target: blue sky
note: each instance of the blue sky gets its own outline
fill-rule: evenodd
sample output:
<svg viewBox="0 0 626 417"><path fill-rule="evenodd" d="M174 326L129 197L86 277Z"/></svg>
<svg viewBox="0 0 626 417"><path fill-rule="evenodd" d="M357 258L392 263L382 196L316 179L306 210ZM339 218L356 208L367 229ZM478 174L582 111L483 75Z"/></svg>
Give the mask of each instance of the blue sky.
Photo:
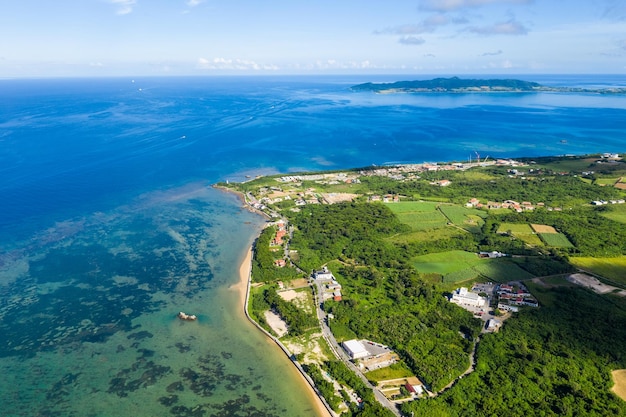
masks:
<svg viewBox="0 0 626 417"><path fill-rule="evenodd" d="M268 74L429 74L626 73L626 0L316 0L5 0L0 7L0 77Z"/></svg>

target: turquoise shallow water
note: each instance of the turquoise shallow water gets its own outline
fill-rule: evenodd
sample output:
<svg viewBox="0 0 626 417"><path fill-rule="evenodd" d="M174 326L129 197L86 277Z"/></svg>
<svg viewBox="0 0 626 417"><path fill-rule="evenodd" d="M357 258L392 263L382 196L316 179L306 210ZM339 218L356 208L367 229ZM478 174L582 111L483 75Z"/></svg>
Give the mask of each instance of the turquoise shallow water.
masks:
<svg viewBox="0 0 626 417"><path fill-rule="evenodd" d="M5 263L2 317L3 344L0 361L3 416L59 415L92 416L219 415L307 416L315 414L289 361L242 317L239 292L228 287L239 280L238 272L242 257L261 225L259 217L239 207L235 197L199 184L191 184L185 187L147 194L131 204L57 224L28 242L28 251L8 253L15 261ZM198 315L198 322L183 322L175 317L179 310Z"/></svg>
<svg viewBox="0 0 626 417"><path fill-rule="evenodd" d="M3 416L213 415L304 416L315 415L288 360L242 319L237 294L228 287L237 281L240 260L262 226L263 219L242 209L237 197L209 188L210 183L225 179L244 180L246 175L316 169L332 169L398 162L464 160L477 152L491 158L593 152L623 152L626 144L626 97L617 96L544 94L530 95L408 95L386 96L350 92L347 86L370 80L353 77L291 78L238 78L111 79L93 80L0 80L0 339L0 402ZM555 85L626 85L626 78L617 76L600 80L584 77L530 79ZM200 316L196 323L181 322L174 317L180 310Z"/></svg>

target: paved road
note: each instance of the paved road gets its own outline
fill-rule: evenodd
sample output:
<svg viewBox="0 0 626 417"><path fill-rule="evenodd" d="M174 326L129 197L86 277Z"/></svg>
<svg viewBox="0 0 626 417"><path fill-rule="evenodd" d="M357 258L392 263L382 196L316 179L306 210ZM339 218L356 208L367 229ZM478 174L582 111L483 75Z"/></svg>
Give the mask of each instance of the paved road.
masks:
<svg viewBox="0 0 626 417"><path fill-rule="evenodd" d="M380 390L370 384L366 377L362 373L350 360L348 356L335 339L328 325L326 313L322 310L320 297L323 290L323 284L319 283L316 283L317 287L316 298L317 314L323 336L326 340L337 358L345 363L355 374L361 378L365 385L372 389L376 399L385 407L392 411L396 416L401 417L401 415L395 404L388 400Z"/></svg>

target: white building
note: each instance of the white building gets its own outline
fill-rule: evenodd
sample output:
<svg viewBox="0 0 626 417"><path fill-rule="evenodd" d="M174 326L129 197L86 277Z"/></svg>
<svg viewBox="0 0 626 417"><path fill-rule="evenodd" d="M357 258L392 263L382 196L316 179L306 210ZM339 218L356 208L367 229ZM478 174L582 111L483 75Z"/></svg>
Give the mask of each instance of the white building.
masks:
<svg viewBox="0 0 626 417"><path fill-rule="evenodd" d="M362 343L358 341L353 339L354 340L350 340L342 342L343 347L349 355L351 359L357 359L366 357L370 355L366 348Z"/></svg>
<svg viewBox="0 0 626 417"><path fill-rule="evenodd" d="M328 270L326 266L324 266L322 270L318 271L315 271L313 275L316 280L335 280L335 278L332 273Z"/></svg>
<svg viewBox="0 0 626 417"><path fill-rule="evenodd" d="M454 291L450 300L452 302L459 305L464 305L481 308L486 306L487 300L483 297L473 292L469 292L467 288L462 287Z"/></svg>

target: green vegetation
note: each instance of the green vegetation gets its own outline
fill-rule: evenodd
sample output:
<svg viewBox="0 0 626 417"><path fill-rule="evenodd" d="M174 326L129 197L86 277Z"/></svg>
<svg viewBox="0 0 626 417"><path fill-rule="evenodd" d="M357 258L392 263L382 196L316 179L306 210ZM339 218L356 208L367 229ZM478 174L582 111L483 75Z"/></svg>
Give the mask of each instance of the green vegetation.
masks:
<svg viewBox="0 0 626 417"><path fill-rule="evenodd" d="M276 232L276 228L272 227L268 227L262 231L255 244L255 249L252 264L252 278L253 282L275 282L279 280L287 280L303 276L295 270L290 268L280 268L274 265L274 261L282 257L282 249L275 252L270 251L270 243Z"/></svg>
<svg viewBox="0 0 626 417"><path fill-rule="evenodd" d="M572 258L571 261L575 266L598 275L614 282L626 285L626 256L618 256L620 257L604 258L580 257Z"/></svg>
<svg viewBox="0 0 626 417"><path fill-rule="evenodd" d="M546 245L559 248L572 248L574 247L570 241L568 240L566 236L560 233L538 233L539 237L544 241Z"/></svg>
<svg viewBox="0 0 626 417"><path fill-rule="evenodd" d="M437 209L440 203L428 202L402 202L388 205L391 211L396 214L397 218L403 223L407 225L414 231L418 231L442 228L446 226L448 219Z"/></svg>
<svg viewBox="0 0 626 417"><path fill-rule="evenodd" d="M402 363L395 363L388 367L382 368L365 373L365 375L369 381L373 381L375 384L381 381L397 379L409 377L413 376L413 372Z"/></svg>
<svg viewBox="0 0 626 417"><path fill-rule="evenodd" d="M488 216L485 211L476 209L463 207L455 205L442 204L438 207L439 209L451 223L468 231L474 233L480 233L482 227L484 223L484 219Z"/></svg>
<svg viewBox="0 0 626 417"><path fill-rule="evenodd" d="M624 224L626 224L626 204L620 204L618 205L602 206L599 212L602 216L611 220Z"/></svg>
<svg viewBox="0 0 626 417"><path fill-rule="evenodd" d="M433 399L426 399L403 404L401 408L405 414L455 416L482 416L503 415L524 417L529 415L560 416L626 416L626 403L608 391L612 384L609 371L626 367L626 311L623 306L617 306L596 295L579 288L574 289L558 287L553 289L533 289L543 308L529 310L508 321L500 332L483 336L479 345L476 371L459 381L454 388Z"/></svg>
<svg viewBox="0 0 626 417"><path fill-rule="evenodd" d="M506 167L489 166L468 170L419 171L419 177L404 173L369 175L348 172L353 182L301 180L301 184L279 184L272 178L258 179L239 188L261 199L283 194L308 192L311 198L330 189L363 194L352 203L287 205L279 201L269 206L286 217L295 229L289 248L298 251L286 268L274 267L274 260L284 255L282 246L274 253L269 244L274 232L270 227L259 237L253 263L253 280L267 284L252 290L249 311L264 326L264 311L275 310L289 325L290 335L311 335L317 324L313 313L277 296L275 281L302 276L296 267L308 273L326 264L342 286L342 301L325 300L323 309L334 316L328 323L338 341L366 338L392 347L402 360L396 365L367 374L370 381L417 374L433 392L441 389L468 369L473 346L484 323L446 299L449 290L478 281L506 282L523 280L542 306L538 309L523 309L509 318L499 332L482 335L477 349L476 370L436 397L402 404L403 414L455 416L530 415L626 415L626 405L609 392L611 369L626 368L626 300L611 293L601 297L566 281L563 276L581 267L620 285L626 285L626 205L589 206L591 200L624 198L624 191L600 184L619 177L624 164L595 164L595 158L537 158L536 164L513 171ZM342 363L331 360L305 366L333 408L350 401L348 393L352 388L365 400L362 409L352 404L346 415L383 415L387 413ZM470 198L496 202L509 200L533 202L534 210L521 211L465 208ZM401 195L401 203L366 203L368 195ZM512 256L491 259L478 258L478 251L498 251ZM336 393L329 379L342 383L344 390ZM448 187L435 185L442 178L452 181ZM596 174L579 175L592 165ZM532 277L545 277L534 283Z"/></svg>

